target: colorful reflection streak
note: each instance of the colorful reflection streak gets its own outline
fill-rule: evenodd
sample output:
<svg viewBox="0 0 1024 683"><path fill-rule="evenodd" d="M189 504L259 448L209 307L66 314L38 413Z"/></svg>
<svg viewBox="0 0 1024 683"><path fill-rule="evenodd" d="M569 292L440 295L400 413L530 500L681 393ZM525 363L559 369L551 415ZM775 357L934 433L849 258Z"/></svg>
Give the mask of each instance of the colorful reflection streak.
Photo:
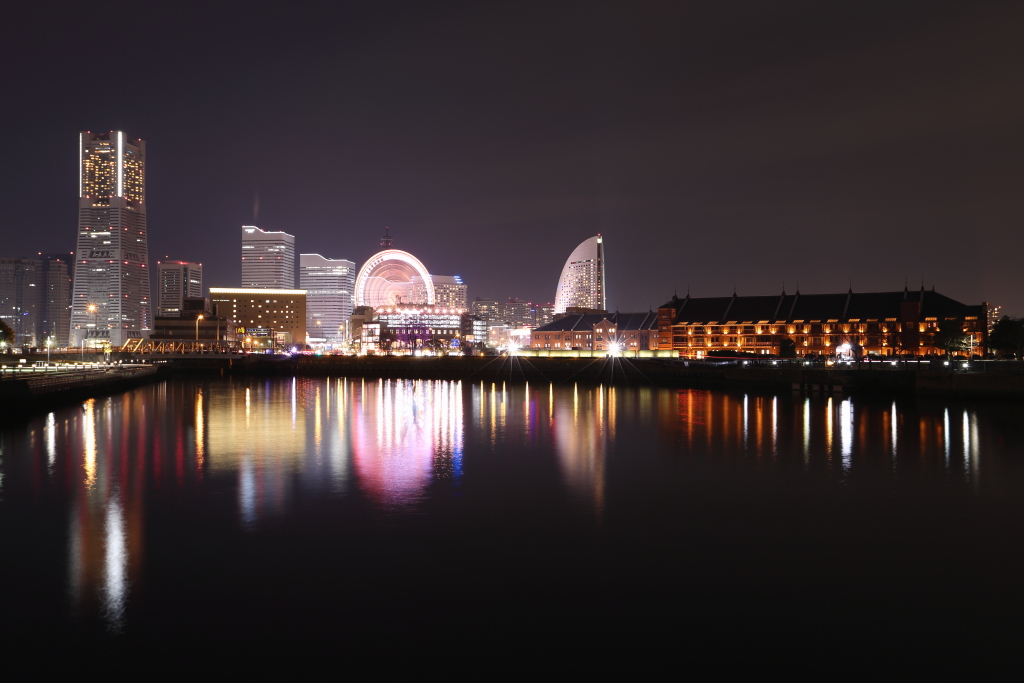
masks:
<svg viewBox="0 0 1024 683"><path fill-rule="evenodd" d="M900 410L895 403L858 402L849 397L764 396L693 390L674 391L674 401L663 396L659 402L659 428L662 440L677 443L681 450L709 457L740 459L754 458L761 463L783 465L800 461L807 469L825 469L842 478L855 475L858 469L867 470L879 465L911 467L914 460L922 459L976 483L980 475L977 442L977 416L972 410L960 409L961 420L954 419L952 409L934 410L916 409L912 402Z"/></svg>
<svg viewBox="0 0 1024 683"><path fill-rule="evenodd" d="M819 475L847 485L873 478L887 487L909 481L942 481L982 495L1003 485L1017 461L998 453L1018 453L1022 445L1013 406L979 408L954 402L874 401L838 396L762 395L658 388L330 378L171 380L54 411L0 432L0 521L7 529L39 523L22 548L0 547L8 561L27 564L33 547L48 547L53 583L31 591L67 595L71 613L96 617L113 633L129 629L134 609L171 579L144 563L168 555L146 551L149 543L165 549L172 534L176 550L187 554L192 541L206 533L254 548L276 529L314 534L321 524L344 531L387 526L396 515L406 524L441 508L452 520L463 514L503 522L522 516L543 527L551 510L567 509L606 530L643 507L643 496L663 485L673 497L690 476L712 471L784 472L803 482ZM202 566L206 558L196 549L191 566ZM187 522L178 520L182 511L193 512ZM35 518L56 520L49 527Z"/></svg>

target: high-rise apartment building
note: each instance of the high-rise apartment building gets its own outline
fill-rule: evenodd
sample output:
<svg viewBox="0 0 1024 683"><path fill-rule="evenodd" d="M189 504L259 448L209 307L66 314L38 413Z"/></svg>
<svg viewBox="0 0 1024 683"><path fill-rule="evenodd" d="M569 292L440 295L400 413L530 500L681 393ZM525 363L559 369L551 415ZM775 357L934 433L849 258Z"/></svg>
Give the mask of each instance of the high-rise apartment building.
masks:
<svg viewBox="0 0 1024 683"><path fill-rule="evenodd" d="M204 294L202 279L202 264L191 262L167 261L158 263L158 300L157 315L164 317L181 317L184 298L202 298Z"/></svg>
<svg viewBox="0 0 1024 683"><path fill-rule="evenodd" d="M463 310L467 310L467 285L457 276L429 275L430 279L433 285L434 295L434 301L436 305ZM426 291L422 278L417 276L412 278L409 290L409 301L413 303L425 302L427 298Z"/></svg>
<svg viewBox="0 0 1024 683"><path fill-rule="evenodd" d="M64 347L69 344L69 338L72 298L71 293L74 256L70 254L46 254L40 253L39 257L41 264L39 281L40 299L38 321L36 325L37 342L41 345L46 343L46 339L52 339L53 346Z"/></svg>
<svg viewBox="0 0 1024 683"><path fill-rule="evenodd" d="M496 300L477 297L471 305L472 314L478 317L486 323L490 323L496 321L497 309L497 304Z"/></svg>
<svg viewBox="0 0 1024 683"><path fill-rule="evenodd" d="M36 346L36 326L41 300L39 281L42 262L36 259L12 258L0 258L0 316L14 333L14 345Z"/></svg>
<svg viewBox="0 0 1024 683"><path fill-rule="evenodd" d="M255 226L242 226L242 288L294 289L295 284L295 237L285 232L265 231Z"/></svg>
<svg viewBox="0 0 1024 683"><path fill-rule="evenodd" d="M342 259L329 259L317 254L300 254L299 271L300 289L306 290L306 330L312 340L321 341L335 340L339 341L351 337L347 328L348 320L353 311L353 293L355 277L355 263Z"/></svg>
<svg viewBox="0 0 1024 683"><path fill-rule="evenodd" d="M139 336L151 326L151 305L145 194L145 143L142 139L129 140L121 130L103 134L80 132L80 178L78 231L75 258L71 320L71 343L101 346L108 343L117 347L130 338Z"/></svg>
<svg viewBox="0 0 1024 683"><path fill-rule="evenodd" d="M568 308L603 310L606 306L603 239L600 234L586 240L576 247L566 262L557 285L554 306L554 314L565 313Z"/></svg>

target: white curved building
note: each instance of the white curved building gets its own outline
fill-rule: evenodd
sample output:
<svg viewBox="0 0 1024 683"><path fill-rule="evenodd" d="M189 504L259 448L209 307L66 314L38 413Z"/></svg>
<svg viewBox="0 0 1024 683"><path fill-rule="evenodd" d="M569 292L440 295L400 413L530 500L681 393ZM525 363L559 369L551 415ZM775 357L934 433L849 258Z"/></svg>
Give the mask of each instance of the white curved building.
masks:
<svg viewBox="0 0 1024 683"><path fill-rule="evenodd" d="M435 293L432 278L423 265L416 257L407 252L395 249L385 249L371 257L361 268L355 280L354 293L355 305L378 307L406 303L416 303L435 304Z"/></svg>
<svg viewBox="0 0 1024 683"><path fill-rule="evenodd" d="M605 310L606 304L603 239L600 234L583 241L572 253L564 265L556 290L554 309L555 314L564 313L567 308L579 308Z"/></svg>

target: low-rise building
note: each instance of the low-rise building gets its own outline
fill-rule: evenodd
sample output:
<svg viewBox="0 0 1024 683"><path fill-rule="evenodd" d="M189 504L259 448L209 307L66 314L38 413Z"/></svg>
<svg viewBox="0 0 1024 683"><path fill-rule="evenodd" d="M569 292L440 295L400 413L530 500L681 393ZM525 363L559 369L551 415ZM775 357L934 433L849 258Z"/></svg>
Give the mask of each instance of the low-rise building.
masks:
<svg viewBox="0 0 1024 683"><path fill-rule="evenodd" d="M304 346L306 342L306 291L289 289L222 288L210 288L210 295L215 315L229 318L233 322L236 338L273 335L274 344L281 347L300 345Z"/></svg>
<svg viewBox="0 0 1024 683"><path fill-rule="evenodd" d="M530 349L610 351L629 352L657 349L657 326L658 316L652 310L645 313L598 313L562 315L550 323L533 330L531 334Z"/></svg>
<svg viewBox="0 0 1024 683"><path fill-rule="evenodd" d="M658 349L676 351L682 357L699 358L717 351L750 352L760 354L780 354L785 340L791 340L797 355L831 355L843 344L858 345L865 353L885 355L944 353L937 343L936 334L944 328L969 336L973 353L984 353L987 340L987 303L968 305L922 287L920 291L901 291L873 293L803 294L764 296L739 296L703 298L675 297L658 309Z"/></svg>

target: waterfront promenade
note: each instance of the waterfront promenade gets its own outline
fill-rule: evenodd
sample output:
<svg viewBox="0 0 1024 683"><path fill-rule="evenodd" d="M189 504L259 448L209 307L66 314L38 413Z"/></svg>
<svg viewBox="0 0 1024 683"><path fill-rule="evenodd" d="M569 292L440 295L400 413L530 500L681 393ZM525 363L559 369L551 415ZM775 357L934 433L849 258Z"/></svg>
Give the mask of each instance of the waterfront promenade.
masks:
<svg viewBox="0 0 1024 683"><path fill-rule="evenodd" d="M832 395L930 396L1024 400L1024 363L1000 361L945 364L943 360L900 362L867 362L856 365L829 365L799 360L706 359L702 360L609 357L591 358L554 358L511 356L485 357L329 356L281 356L233 354L164 354L141 357L115 353L113 364L70 363L57 367L7 367L0 382L0 396L10 417L68 402L129 389L148 381L198 373L225 376L311 376L374 379L454 380L475 383L523 383L601 385L629 387L647 386Z"/></svg>

